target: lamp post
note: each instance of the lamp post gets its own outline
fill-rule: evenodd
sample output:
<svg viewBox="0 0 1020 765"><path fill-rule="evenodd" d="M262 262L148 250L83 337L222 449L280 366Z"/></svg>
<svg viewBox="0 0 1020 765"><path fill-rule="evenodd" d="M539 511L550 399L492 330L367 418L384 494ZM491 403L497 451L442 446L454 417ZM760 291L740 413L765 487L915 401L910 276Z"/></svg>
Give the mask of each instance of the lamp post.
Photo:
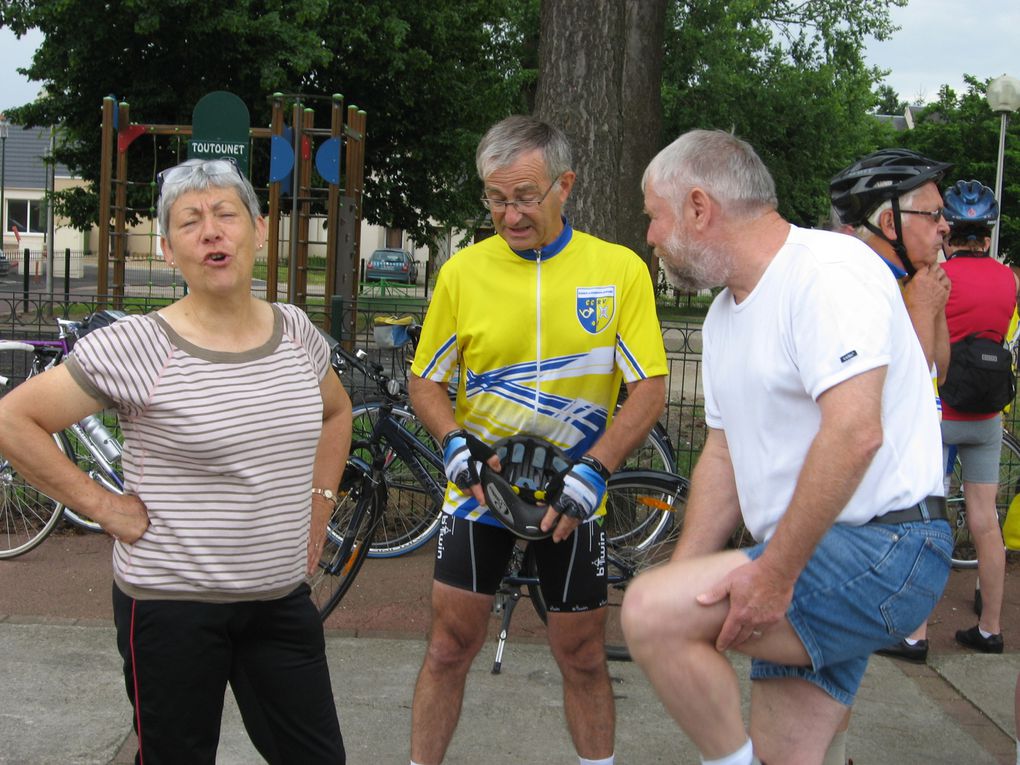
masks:
<svg viewBox="0 0 1020 765"><path fill-rule="evenodd" d="M0 228L0 251L2 251L5 242L6 230L5 182L5 166L6 144L9 128L9 123L4 114L0 114Z"/></svg>
<svg viewBox="0 0 1020 765"><path fill-rule="evenodd" d="M999 202L1001 219L1002 201L1001 197L1004 161L1005 138L1010 113L1017 111L1020 107L1020 80L1004 75L991 81L987 87L986 96L987 101L992 111L1001 114L1000 135L998 151L995 198ZM998 254L999 232L1001 227L1001 223L993 228L992 236L991 255L994 259L999 259Z"/></svg>

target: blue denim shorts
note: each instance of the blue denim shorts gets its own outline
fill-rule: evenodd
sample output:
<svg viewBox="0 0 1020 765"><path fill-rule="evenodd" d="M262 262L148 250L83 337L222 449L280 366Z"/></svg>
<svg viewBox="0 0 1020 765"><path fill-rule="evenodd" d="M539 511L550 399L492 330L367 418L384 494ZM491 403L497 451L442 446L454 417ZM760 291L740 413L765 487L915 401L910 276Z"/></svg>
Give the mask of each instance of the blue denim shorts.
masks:
<svg viewBox="0 0 1020 765"><path fill-rule="evenodd" d="M943 520L930 522L916 521L900 524L871 523L860 526L836 524L825 534L797 581L787 617L803 644L812 664L811 668L783 665L756 659L752 661L751 680L799 678L817 685L840 703L850 707L864 674L871 653L905 638L926 619L940 598L949 575L952 541L949 523ZM767 542L744 550L754 560L762 554Z"/></svg>

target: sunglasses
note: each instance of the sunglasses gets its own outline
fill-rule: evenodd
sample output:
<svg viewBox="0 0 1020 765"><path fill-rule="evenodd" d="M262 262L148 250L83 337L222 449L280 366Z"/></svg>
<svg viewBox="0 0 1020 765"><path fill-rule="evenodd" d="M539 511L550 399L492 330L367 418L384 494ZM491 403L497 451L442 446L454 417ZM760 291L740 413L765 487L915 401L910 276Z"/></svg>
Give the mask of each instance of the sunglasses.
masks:
<svg viewBox="0 0 1020 765"><path fill-rule="evenodd" d="M161 196L162 190L165 183L179 183L199 169L208 176L222 175L234 173L244 181L244 177L234 158L226 157L225 158L208 160L194 164L184 164L175 166L162 171L157 174L157 196Z"/></svg>

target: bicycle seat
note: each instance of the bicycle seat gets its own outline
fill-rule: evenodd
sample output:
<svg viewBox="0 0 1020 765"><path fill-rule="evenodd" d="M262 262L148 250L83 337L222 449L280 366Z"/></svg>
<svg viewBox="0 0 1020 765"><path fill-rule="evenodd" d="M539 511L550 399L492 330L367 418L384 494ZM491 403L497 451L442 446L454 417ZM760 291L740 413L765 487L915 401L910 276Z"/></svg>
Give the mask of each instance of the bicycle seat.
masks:
<svg viewBox="0 0 1020 765"><path fill-rule="evenodd" d="M492 447L499 457L502 471L497 472L484 463L479 477L489 511L515 535L528 540L537 540L551 536L552 531L542 532L540 524L554 498L546 495L546 487L551 479L569 469L572 463L562 450L545 440L534 436L515 436L497 441Z"/></svg>

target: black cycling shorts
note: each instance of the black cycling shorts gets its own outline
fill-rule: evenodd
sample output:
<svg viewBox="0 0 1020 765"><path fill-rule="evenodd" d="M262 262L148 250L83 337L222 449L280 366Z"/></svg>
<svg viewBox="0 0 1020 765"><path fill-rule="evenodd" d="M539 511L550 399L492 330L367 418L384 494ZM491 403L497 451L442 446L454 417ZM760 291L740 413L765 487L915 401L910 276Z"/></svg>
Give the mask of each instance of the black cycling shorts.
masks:
<svg viewBox="0 0 1020 765"><path fill-rule="evenodd" d="M563 542L555 543L549 538L527 543L536 561L541 589L549 612L581 612L603 607L607 602L606 556L605 533L601 522L589 522L582 525ZM488 595L494 595L506 570L517 537L505 528L444 514L439 532L434 573L435 580L454 587Z"/></svg>

